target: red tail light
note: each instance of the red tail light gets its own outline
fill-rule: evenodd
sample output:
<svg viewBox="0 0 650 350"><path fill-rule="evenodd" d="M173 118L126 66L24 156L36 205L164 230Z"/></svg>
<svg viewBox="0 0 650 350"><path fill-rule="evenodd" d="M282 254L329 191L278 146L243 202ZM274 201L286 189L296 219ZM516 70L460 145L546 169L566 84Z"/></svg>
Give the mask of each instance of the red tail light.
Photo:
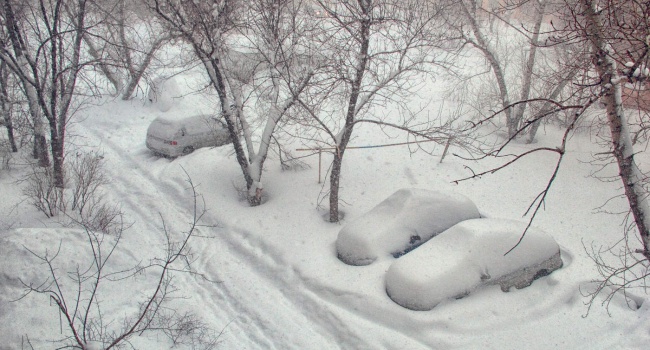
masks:
<svg viewBox="0 0 650 350"><path fill-rule="evenodd" d="M173 146L177 145L177 141L170 141L170 145L175 145Z"/></svg>

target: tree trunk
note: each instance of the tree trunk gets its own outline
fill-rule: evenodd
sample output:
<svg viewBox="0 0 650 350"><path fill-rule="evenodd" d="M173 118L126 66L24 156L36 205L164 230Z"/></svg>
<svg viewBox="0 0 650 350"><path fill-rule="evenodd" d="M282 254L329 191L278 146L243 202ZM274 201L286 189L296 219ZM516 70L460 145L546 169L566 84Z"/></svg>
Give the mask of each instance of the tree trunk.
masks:
<svg viewBox="0 0 650 350"><path fill-rule="evenodd" d="M17 145L15 139L14 130L12 122L11 112L7 110L6 112L3 108L5 126L7 130L7 134L9 143L10 144L11 152L15 152L14 153L18 151Z"/></svg>
<svg viewBox="0 0 650 350"><path fill-rule="evenodd" d="M334 156L330 178L330 190L329 197L330 215L329 222L338 222L340 218L339 207L338 205L339 201L340 175L342 164L342 158L337 151Z"/></svg>
<svg viewBox="0 0 650 350"><path fill-rule="evenodd" d="M55 187L60 188L64 188L65 183L64 164L64 153L63 140L61 140L57 134L55 136L56 130L52 130L51 137L51 144L52 158L53 182Z"/></svg>
<svg viewBox="0 0 650 350"><path fill-rule="evenodd" d="M518 131L521 126L524 119L524 115L527 105L526 101L529 99L536 56L541 26L544 15L544 11L546 4L546 0L543 0L539 5L538 3L539 8L536 7L537 12L537 16L535 20L535 28L534 26L532 37L530 41L529 52L523 74L522 89L520 97L520 101L522 101L515 109L513 117L512 115L513 124L516 124L516 130L509 132L511 136Z"/></svg>
<svg viewBox="0 0 650 350"><path fill-rule="evenodd" d="M464 2L467 0L461 0L460 2L462 10L467 19L469 20L476 42L470 40L470 43L483 53L493 71L499 90L499 97L503 106L506 119L506 124L508 131L508 137L511 137L515 135L518 129L518 123L514 119L512 109L510 106L509 94L505 78L505 74L502 69L499 61L495 54L491 51L481 31L476 19L475 2L471 1L473 13L472 15Z"/></svg>
<svg viewBox="0 0 650 350"><path fill-rule="evenodd" d="M238 128L236 124L240 111L239 107L235 108L236 115L232 115L233 113L230 107L230 101L227 92L224 74L218 58L212 57L207 57L203 50L195 46L195 53L201 58L219 98L221 105L221 112L225 119L227 128L231 137L234 150L237 161L243 173L247 188L250 194L254 181L250 174L249 163L246 154L239 138ZM249 194L249 203L252 207L256 205L256 201L251 199Z"/></svg>
<svg viewBox="0 0 650 350"><path fill-rule="evenodd" d="M634 221L643 245L642 253L646 259L650 261L650 208L646 200L647 193L644 189L641 182L643 178L640 170L634 160L634 153L631 139L622 103L622 94L621 79L616 70L616 63L610 55L611 46L605 41L602 21L594 8L594 4L589 0L582 0L586 25L587 37L591 42L593 49L593 59L595 67L600 79L600 85L603 90L603 101L606 107L607 116L610 129L613 152L619 168L619 172Z"/></svg>
<svg viewBox="0 0 650 350"><path fill-rule="evenodd" d="M541 120L551 113L555 107L555 105L549 101L546 101L540 110L533 119L534 120L530 129L528 133L528 138L527 143L533 143L535 139L538 130L541 124ZM573 67L564 79L559 82L555 87L551 94L548 98L548 100L554 101L559 95L568 83L573 80L576 75L578 71L578 67Z"/></svg>
<svg viewBox="0 0 650 350"><path fill-rule="evenodd" d="M6 62L2 61L0 64L0 85L1 89L0 94L0 108L2 115L3 113L4 125L7 130L7 134L10 146L12 152L18 152L17 146L15 141L13 125L12 114L11 102L8 95L9 73Z"/></svg>
<svg viewBox="0 0 650 350"><path fill-rule="evenodd" d="M46 167L50 165L49 155L47 149L47 140L45 134L45 129L43 123L43 117L38 105L37 91L30 80L34 80L31 74L31 67L25 55L24 42L21 37L21 33L12 7L10 1L3 1L4 11L6 17L5 25L15 56L15 62L16 66L13 68L25 91L31 116L33 120L34 143L33 146L33 157L39 160L38 164L42 167Z"/></svg>
<svg viewBox="0 0 650 350"><path fill-rule="evenodd" d="M97 50L94 43L90 37L86 33L83 38L88 48L87 51L92 56L95 61L97 61L97 65L102 73L108 80L111 84L115 90L114 96L118 95L122 89L122 82L120 78L112 71L101 56Z"/></svg>
<svg viewBox="0 0 650 350"><path fill-rule="evenodd" d="M131 99L134 92L142 78L155 56L155 54L163 45L167 41L171 39L171 35L166 35L154 41L145 56L145 57L138 67L128 67L129 74L130 78L128 83L122 96L122 100L127 100ZM122 34L123 45L127 45L126 39ZM129 64L134 64L130 59Z"/></svg>
<svg viewBox="0 0 650 350"><path fill-rule="evenodd" d="M363 77L366 71L368 62L368 55L370 43L370 37L371 17L370 19L371 6L370 2L363 1L359 1L362 13L360 20L360 28L359 37L353 38L360 43L360 46L357 58L358 59L354 74L354 79L351 84L350 95L347 108L345 124L340 135L340 139L336 145L336 151L330 177L330 193L329 197L330 207L330 222L339 222L339 197L340 175L344 153L351 136L358 111L357 106L359 99Z"/></svg>
<svg viewBox="0 0 650 350"><path fill-rule="evenodd" d="M132 98L135 91L146 70L150 64L154 57L155 53L164 41L160 38L148 52L144 60L138 68L134 68L131 70L130 77L129 81L122 95L122 100L129 100Z"/></svg>

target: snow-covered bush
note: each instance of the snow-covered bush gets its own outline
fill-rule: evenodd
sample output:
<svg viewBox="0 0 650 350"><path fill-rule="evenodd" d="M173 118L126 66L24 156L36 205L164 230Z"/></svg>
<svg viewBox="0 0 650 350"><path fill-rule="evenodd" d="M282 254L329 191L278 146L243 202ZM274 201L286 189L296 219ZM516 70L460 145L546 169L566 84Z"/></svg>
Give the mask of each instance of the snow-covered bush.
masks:
<svg viewBox="0 0 650 350"><path fill-rule="evenodd" d="M531 284L533 280L546 275L562 266L559 246L551 236L541 230L529 228L522 240L518 243L527 223L508 220L483 218L464 221L447 230L393 263L385 275L386 290L391 299L400 305L413 310L428 310L447 299L463 297L481 285L500 285L503 291L508 291L511 287L522 288Z"/></svg>
<svg viewBox="0 0 650 350"><path fill-rule="evenodd" d="M468 198L460 194L422 189L400 189L368 212L344 227L339 233L336 243L337 254L340 260L351 265L369 265L378 258L392 256L397 257L421 244L459 222L469 219L480 217L480 213L474 203Z"/></svg>
<svg viewBox="0 0 650 350"><path fill-rule="evenodd" d="M188 273L195 277L206 277L193 269L189 241L197 234L199 222L206 210L198 204L194 184L188 181L195 210L187 230L180 232L163 225L161 236L163 250L155 256L133 255L130 250L122 248L127 227L119 226L111 236L84 227L76 228L30 228L6 230L0 237L0 245L6 248L0 256L0 317L5 322L0 322L3 345L8 345L7 349L32 348L118 349L126 348L141 349L169 348L165 344L194 349L214 349L220 334L211 329L203 320L193 313L185 310L182 302L184 298L177 297L180 288L174 284L174 276L180 273ZM21 329L21 337L8 336ZM156 344L152 346L133 345L150 342ZM8 324L10 320L19 319L16 324ZM9 304L9 300L20 302Z"/></svg>
<svg viewBox="0 0 650 350"><path fill-rule="evenodd" d="M49 218L58 215L61 211L65 212L65 202L63 199L63 189L56 187L54 183L54 176L50 167L38 167L34 166L31 173L26 177L26 184L23 190L23 194L35 207Z"/></svg>
<svg viewBox="0 0 650 350"><path fill-rule="evenodd" d="M56 216L62 213L67 215L88 229L112 234L121 224L122 213L119 206L106 201L101 187L108 181L104 178L103 165L103 156L93 153L78 154L66 163L67 188L55 187L54 176L50 167L34 167L26 179L26 184L23 189L23 193L39 211L43 212L48 218Z"/></svg>

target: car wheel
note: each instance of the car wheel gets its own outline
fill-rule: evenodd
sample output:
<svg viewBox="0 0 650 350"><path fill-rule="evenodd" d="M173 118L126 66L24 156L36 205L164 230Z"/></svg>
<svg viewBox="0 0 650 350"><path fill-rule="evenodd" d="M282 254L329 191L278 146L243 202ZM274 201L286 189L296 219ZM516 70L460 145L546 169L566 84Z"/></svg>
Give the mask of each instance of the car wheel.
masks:
<svg viewBox="0 0 650 350"><path fill-rule="evenodd" d="M194 147L190 146L188 146L183 149L183 154L188 154L193 152L194 151Z"/></svg>

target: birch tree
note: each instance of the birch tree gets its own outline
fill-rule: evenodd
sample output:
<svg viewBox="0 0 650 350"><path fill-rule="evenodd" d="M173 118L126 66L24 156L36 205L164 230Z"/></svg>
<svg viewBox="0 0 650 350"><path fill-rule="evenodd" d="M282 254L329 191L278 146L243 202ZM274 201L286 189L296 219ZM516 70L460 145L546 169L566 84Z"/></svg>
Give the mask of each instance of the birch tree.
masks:
<svg viewBox="0 0 650 350"><path fill-rule="evenodd" d="M602 98L606 111L607 120L611 136L612 154L616 161L624 190L642 247L637 251L650 263L650 207L647 201L648 192L643 186L643 182L646 177L639 168L634 159L635 153L622 99L622 85L625 81L618 71L617 62L618 55L615 51L615 45L621 49L628 48L627 53L638 68L648 62L648 52L650 47L647 17L648 8L639 3L627 8L621 7L620 1L611 1L605 2L589 0L581 0L580 4L583 12L584 26L583 35L592 47L592 59L595 71L598 75ZM616 23L617 35L612 36L605 28L605 23ZM635 36L645 37L643 41L632 40ZM619 40L616 44L612 42L612 37Z"/></svg>

